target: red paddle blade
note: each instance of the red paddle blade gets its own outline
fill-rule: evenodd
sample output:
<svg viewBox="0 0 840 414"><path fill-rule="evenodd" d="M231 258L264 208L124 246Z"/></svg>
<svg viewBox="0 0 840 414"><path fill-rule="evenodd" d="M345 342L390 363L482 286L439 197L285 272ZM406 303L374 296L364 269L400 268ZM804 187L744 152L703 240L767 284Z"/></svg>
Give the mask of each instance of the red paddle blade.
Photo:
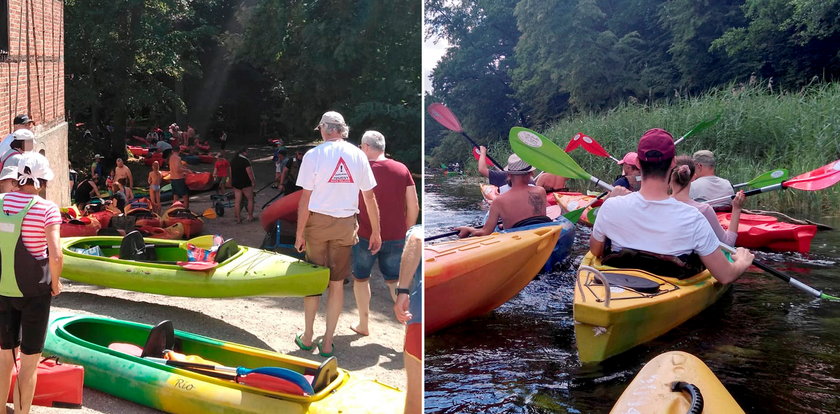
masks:
<svg viewBox="0 0 840 414"><path fill-rule="evenodd" d="M824 166L809 172L797 176L782 183L784 187L789 187L801 190L814 191L823 189L833 185L840 181L840 159Z"/></svg>
<svg viewBox="0 0 840 414"><path fill-rule="evenodd" d="M576 133L571 139L564 150L564 151L568 153L572 151L581 145L582 140L581 139L583 134L581 133Z"/></svg>
<svg viewBox="0 0 840 414"><path fill-rule="evenodd" d="M472 150L472 154L474 158L478 161L480 158L480 152L478 148L473 146ZM492 166L493 165L492 161L488 158L485 158L485 162L488 166Z"/></svg>
<svg viewBox="0 0 840 414"><path fill-rule="evenodd" d="M463 131L459 121L455 115L444 105L440 103L432 103L427 109L430 116L443 126L448 129L455 132L461 132Z"/></svg>
<svg viewBox="0 0 840 414"><path fill-rule="evenodd" d="M185 270L200 271L206 271L211 270L218 266L218 263L214 262L205 262L201 261L187 262L182 262L180 261L176 263Z"/></svg>
<svg viewBox="0 0 840 414"><path fill-rule="evenodd" d="M604 157L610 157L609 153L596 141L592 138L582 133L579 132L581 144L585 150L597 156Z"/></svg>

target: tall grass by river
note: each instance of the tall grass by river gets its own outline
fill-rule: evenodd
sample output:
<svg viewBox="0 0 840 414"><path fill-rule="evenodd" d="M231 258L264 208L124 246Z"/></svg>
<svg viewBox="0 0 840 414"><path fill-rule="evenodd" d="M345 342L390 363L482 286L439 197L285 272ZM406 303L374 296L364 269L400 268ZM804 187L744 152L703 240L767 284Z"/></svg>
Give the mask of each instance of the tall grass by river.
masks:
<svg viewBox="0 0 840 414"><path fill-rule="evenodd" d="M812 170L840 158L840 83L833 83L813 85L796 92L770 90L765 83L761 86L733 86L696 97L676 97L667 103L648 105L627 103L605 113L585 114L563 120L542 132L563 148L575 133L582 132L594 138L613 156L620 159L626 152L635 150L639 137L649 128L660 127L670 131L677 138L701 121L722 114L717 124L683 141L677 148L677 154L690 154L703 148L714 151L718 163L717 174L735 183L747 181L764 172L779 168L787 168L793 176ZM814 216L840 214L840 185L820 191L810 192L795 190L778 191L750 197L746 208L787 211ZM614 179L621 169L609 159L596 157L579 148L570 154L585 170L602 179ZM505 159L500 155L511 153L507 142L491 149L497 159ZM585 182L569 182L572 188L582 188Z"/></svg>

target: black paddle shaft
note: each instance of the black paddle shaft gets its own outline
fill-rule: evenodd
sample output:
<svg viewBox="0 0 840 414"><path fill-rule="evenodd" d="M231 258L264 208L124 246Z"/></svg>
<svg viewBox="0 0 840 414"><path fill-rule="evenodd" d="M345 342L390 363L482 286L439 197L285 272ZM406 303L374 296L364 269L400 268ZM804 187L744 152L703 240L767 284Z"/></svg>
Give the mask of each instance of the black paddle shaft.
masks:
<svg viewBox="0 0 840 414"><path fill-rule="evenodd" d="M461 134L476 148L479 148L479 145L471 138L464 132L462 130ZM494 159L488 154L486 154L487 159L489 159L498 169L503 170L504 168Z"/></svg>

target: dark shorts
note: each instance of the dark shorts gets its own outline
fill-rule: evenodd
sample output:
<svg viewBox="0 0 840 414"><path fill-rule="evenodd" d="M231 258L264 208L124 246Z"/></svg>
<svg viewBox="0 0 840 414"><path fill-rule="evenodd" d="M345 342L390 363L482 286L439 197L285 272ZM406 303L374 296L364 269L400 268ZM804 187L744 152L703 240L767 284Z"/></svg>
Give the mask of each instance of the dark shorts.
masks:
<svg viewBox="0 0 840 414"><path fill-rule="evenodd" d="M252 183L249 181L245 182L239 182L233 183L232 181L232 187L235 189L240 190L244 190L245 188L252 187Z"/></svg>
<svg viewBox="0 0 840 414"><path fill-rule="evenodd" d="M188 188L186 184L185 179L171 179L172 190L174 195L183 196L188 196Z"/></svg>
<svg viewBox="0 0 840 414"><path fill-rule="evenodd" d="M399 272L402 254L405 243L404 239L388 241L383 241L381 248L375 255L371 254L369 248L369 241L360 237L358 242L353 247L353 274L356 279L364 280L369 278L374 264L378 258L379 264L379 268L385 280L394 282L399 279Z"/></svg>
<svg viewBox="0 0 840 414"><path fill-rule="evenodd" d="M12 349L19 346L23 354L30 355L41 353L45 340L49 317L52 296L49 294L35 297L10 297L0 296L0 349Z"/></svg>

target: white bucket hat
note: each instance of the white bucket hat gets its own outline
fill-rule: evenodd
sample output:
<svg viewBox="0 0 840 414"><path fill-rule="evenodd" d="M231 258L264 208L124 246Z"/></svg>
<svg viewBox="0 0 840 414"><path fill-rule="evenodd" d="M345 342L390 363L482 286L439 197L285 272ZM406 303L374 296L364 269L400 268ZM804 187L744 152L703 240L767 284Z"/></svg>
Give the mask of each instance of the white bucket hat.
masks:
<svg viewBox="0 0 840 414"><path fill-rule="evenodd" d="M28 179L33 179L35 188L40 188L39 178L47 181L54 179L54 174L50 167L49 162L46 157L36 152L24 152L19 159L17 169L19 173L19 184L24 185Z"/></svg>

